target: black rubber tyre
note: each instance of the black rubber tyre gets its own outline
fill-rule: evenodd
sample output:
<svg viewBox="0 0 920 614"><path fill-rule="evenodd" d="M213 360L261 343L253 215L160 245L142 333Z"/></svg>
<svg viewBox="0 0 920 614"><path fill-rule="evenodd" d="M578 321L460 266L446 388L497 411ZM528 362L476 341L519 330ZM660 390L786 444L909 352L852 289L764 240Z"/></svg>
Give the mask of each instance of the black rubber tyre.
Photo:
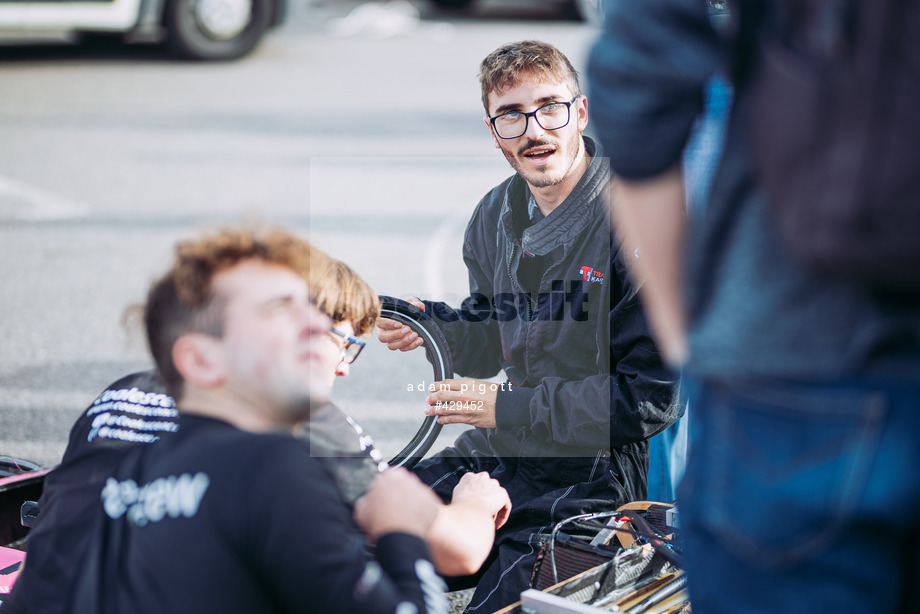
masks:
<svg viewBox="0 0 920 614"><path fill-rule="evenodd" d="M433 4L442 9L453 10L459 10L468 8L472 4L473 0L432 0Z"/></svg>
<svg viewBox="0 0 920 614"><path fill-rule="evenodd" d="M381 316L402 323L418 334L422 339L427 358L433 368L433 382L453 377L453 367L446 338L428 314L405 301L389 296L380 295ZM439 435L442 427L434 416L427 416L410 442L395 456L389 461L390 465L410 468L423 458Z"/></svg>
<svg viewBox="0 0 920 614"><path fill-rule="evenodd" d="M240 31L223 36L209 30L200 14L203 0L168 0L164 21L167 33L166 42L171 52L182 58L197 60L228 60L238 58L251 52L261 40L273 18L273 0L251 0L251 9L245 24Z"/></svg>

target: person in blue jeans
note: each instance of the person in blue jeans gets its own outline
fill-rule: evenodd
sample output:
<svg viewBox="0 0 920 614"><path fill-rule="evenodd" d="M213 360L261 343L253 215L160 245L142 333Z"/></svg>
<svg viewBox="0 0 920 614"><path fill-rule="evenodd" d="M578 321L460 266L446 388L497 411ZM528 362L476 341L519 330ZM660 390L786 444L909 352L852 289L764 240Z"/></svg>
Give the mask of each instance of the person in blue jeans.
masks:
<svg viewBox="0 0 920 614"><path fill-rule="evenodd" d="M683 166L688 216L703 215L713 175L723 148L725 129L732 98L730 86L723 77L718 76L711 79L704 89L704 111L697 120L683 154ZM688 438L690 415L690 408L686 407L682 416L672 426L649 440L648 499L655 501L670 502L674 500L677 485L684 473L689 444ZM728 17L720 13L712 18Z"/></svg>
<svg viewBox="0 0 920 614"><path fill-rule="evenodd" d="M589 66L595 126L620 185L613 213L642 255L632 263L646 278L642 290L654 332L671 365L682 369L682 383L693 411L690 457L677 496L694 613L920 612L920 518L915 511L920 498L920 445L920 305L910 300L879 297L855 280L827 278L799 264L782 243L753 170L749 137L751 94L745 82L732 80L734 99L722 156L703 215L685 216L681 155L696 117L700 114L706 83L737 59L709 22L706 4L700 0L609 1L603 34L592 49ZM776 3L763 3L768 14Z"/></svg>

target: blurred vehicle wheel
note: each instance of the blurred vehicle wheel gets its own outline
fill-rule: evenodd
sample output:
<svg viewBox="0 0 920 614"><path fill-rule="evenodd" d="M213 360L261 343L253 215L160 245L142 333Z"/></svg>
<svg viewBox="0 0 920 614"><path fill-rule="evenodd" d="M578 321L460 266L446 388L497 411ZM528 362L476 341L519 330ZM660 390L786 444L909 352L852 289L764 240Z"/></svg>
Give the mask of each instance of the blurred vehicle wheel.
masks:
<svg viewBox="0 0 920 614"><path fill-rule="evenodd" d="M261 40L271 20L272 5L270 0L170 0L166 10L165 21L167 32L167 44L173 53L188 59L205 60L235 59L249 53Z"/></svg>

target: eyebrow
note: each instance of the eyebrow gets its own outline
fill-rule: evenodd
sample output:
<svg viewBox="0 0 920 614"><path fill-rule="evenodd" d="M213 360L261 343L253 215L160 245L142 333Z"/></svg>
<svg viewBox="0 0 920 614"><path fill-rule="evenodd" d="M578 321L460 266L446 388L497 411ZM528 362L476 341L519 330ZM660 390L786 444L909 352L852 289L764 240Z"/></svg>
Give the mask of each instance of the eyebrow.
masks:
<svg viewBox="0 0 920 614"><path fill-rule="evenodd" d="M511 103L509 104L503 105L497 108L495 112L496 116L509 111L521 109L523 105L516 103ZM554 94L549 96L545 96L535 101L537 108L551 102L557 102L563 98Z"/></svg>
<svg viewBox="0 0 920 614"><path fill-rule="evenodd" d="M267 309L285 303L290 303L294 301L296 297L292 292L287 294L280 294L264 300L260 302L260 308Z"/></svg>

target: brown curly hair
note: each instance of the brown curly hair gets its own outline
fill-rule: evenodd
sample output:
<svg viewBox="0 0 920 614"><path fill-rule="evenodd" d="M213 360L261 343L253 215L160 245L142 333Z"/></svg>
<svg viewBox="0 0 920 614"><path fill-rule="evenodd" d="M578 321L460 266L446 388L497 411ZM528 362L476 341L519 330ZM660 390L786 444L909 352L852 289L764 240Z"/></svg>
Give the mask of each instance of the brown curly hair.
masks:
<svg viewBox="0 0 920 614"><path fill-rule="evenodd" d="M248 260L258 260L290 269L302 277L309 287L312 301L336 323L348 320L352 322L357 335L364 335L372 330L379 312L379 303L376 293L348 266L331 258L299 237L285 230L232 227L181 242L175 247L175 260L171 268L151 286L143 312L148 346L169 394L178 399L181 395L183 380L172 360L172 349L179 337L190 332L197 332L219 337L223 334L223 300L213 292L213 279L218 274Z"/></svg>
<svg viewBox="0 0 920 614"><path fill-rule="evenodd" d="M171 268L151 286L144 309L144 320L148 346L169 394L176 398L181 396L183 380L172 360L172 349L179 337L190 332L199 332L219 337L223 334L223 302L213 291L213 280L216 275L244 261L255 259L289 268L307 280L311 266L320 265L326 256L291 233L278 229L261 230L250 228L227 228L219 231L181 242L175 247L175 260Z"/></svg>
<svg viewBox="0 0 920 614"><path fill-rule="evenodd" d="M527 40L505 44L491 53L481 62L479 76L482 93L482 101L487 114L490 114L488 100L490 93L501 91L514 86L526 77L536 77L547 81L567 83L574 97L581 94L578 74L566 56L555 47L540 41Z"/></svg>

